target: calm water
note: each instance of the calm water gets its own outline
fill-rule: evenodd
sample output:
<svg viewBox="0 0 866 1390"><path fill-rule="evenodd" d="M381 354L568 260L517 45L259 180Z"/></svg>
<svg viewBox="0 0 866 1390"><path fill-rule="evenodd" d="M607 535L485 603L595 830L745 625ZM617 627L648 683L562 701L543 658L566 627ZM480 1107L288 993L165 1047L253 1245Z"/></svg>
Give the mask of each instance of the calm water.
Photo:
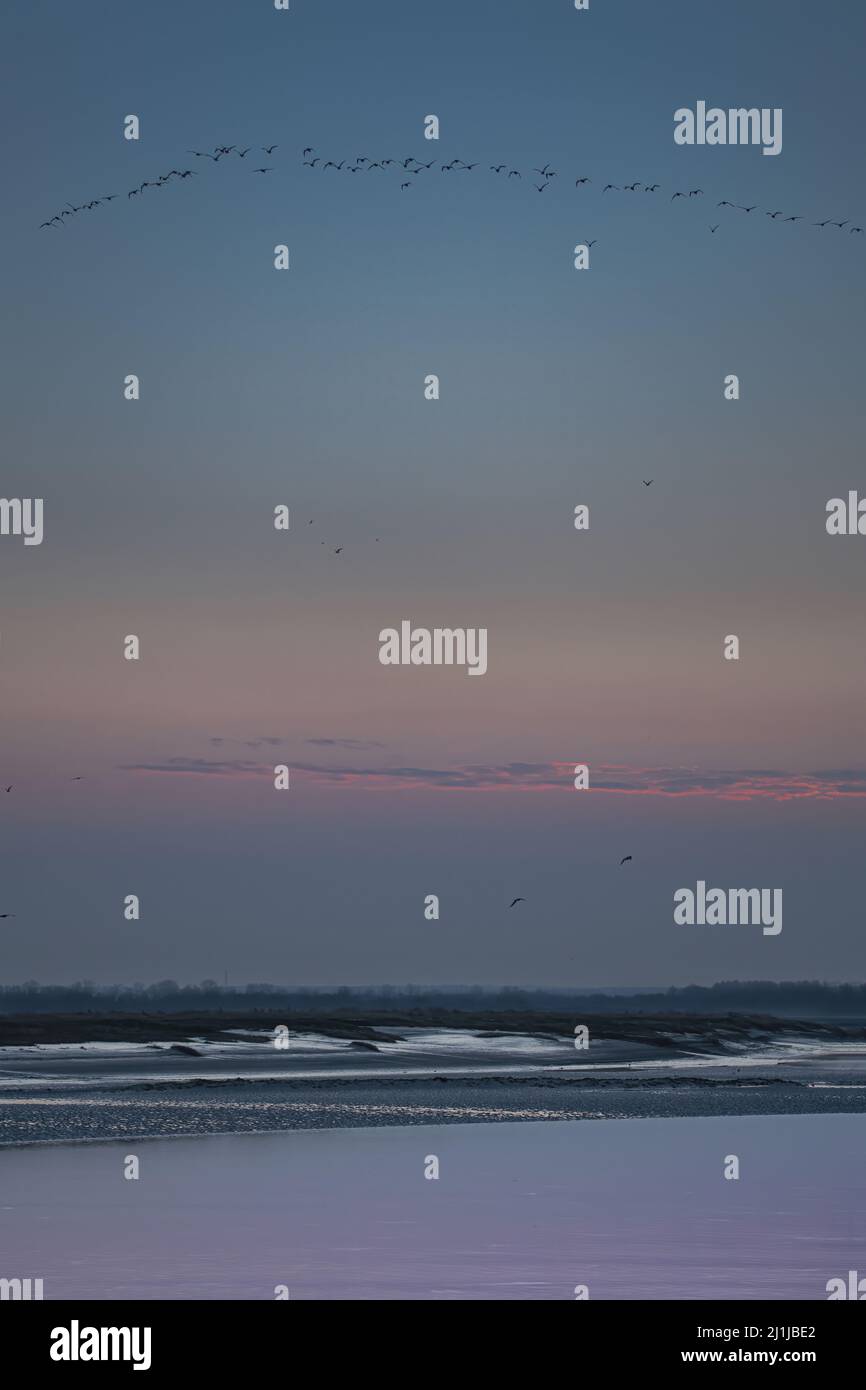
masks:
<svg viewBox="0 0 866 1390"><path fill-rule="evenodd" d="M591 1298L713 1298L824 1299L826 1280L866 1266L866 1116L844 1114L510 1123L376 1128L5 1149L0 1156L0 1277L44 1277L46 1298L272 1299L276 1284L287 1284L294 1299L572 1299L575 1284L588 1284ZM140 1158L140 1180L123 1180L123 1159L132 1152ZM740 1181L724 1181L723 1164L729 1153L740 1157ZM439 1157L440 1179L424 1180L425 1159Z"/></svg>

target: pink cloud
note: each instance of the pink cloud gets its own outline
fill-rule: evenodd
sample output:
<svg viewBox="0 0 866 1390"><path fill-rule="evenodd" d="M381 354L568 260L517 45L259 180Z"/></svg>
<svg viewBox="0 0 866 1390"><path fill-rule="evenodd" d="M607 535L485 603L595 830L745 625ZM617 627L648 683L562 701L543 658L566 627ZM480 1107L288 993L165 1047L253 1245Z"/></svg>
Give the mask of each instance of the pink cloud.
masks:
<svg viewBox="0 0 866 1390"><path fill-rule="evenodd" d="M688 767L641 767L611 764L591 764L588 793L631 796L710 797L730 801L828 799L866 796L866 771L847 769L797 773L775 770L704 770ZM363 767L289 761L291 774L321 785L478 791L547 791L572 789L576 761L547 763L467 764L442 769L414 766ZM237 759L223 760L175 757L159 762L128 765L124 770L155 776L209 776L237 778L273 777L273 765Z"/></svg>

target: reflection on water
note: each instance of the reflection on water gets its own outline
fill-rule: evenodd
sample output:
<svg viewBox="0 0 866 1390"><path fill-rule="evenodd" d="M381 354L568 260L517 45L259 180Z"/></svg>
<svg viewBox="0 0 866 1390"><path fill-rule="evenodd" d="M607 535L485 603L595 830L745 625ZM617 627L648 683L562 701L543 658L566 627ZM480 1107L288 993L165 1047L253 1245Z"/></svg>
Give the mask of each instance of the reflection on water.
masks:
<svg viewBox="0 0 866 1390"><path fill-rule="evenodd" d="M826 1280L866 1267L866 1117L859 1115L790 1116L438 1125L162 1140L137 1144L62 1145L0 1151L0 1276L43 1277L47 1298L272 1298L276 1284L288 1284L292 1298L572 1299L575 1284L588 1284L591 1298L825 1299ZM140 1158L140 1180L123 1180L123 1160L132 1151ZM740 1179L724 1180L726 1156L739 1157ZM425 1161L433 1154L439 1159L440 1179L425 1180Z"/></svg>

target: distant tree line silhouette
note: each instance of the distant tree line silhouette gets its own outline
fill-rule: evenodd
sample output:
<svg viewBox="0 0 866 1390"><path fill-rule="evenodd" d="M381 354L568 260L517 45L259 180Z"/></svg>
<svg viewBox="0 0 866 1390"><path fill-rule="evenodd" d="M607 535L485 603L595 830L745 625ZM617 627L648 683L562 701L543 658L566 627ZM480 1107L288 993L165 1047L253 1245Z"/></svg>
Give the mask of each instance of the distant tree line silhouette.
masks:
<svg viewBox="0 0 866 1390"><path fill-rule="evenodd" d="M227 987L207 978L198 984L181 985L170 979L147 984L101 986L87 980L65 985L50 985L31 980L15 985L0 985L0 1012L66 1013L228 1011L265 1009L270 1012L281 1005L294 1013L353 1012L399 1006L463 1010L559 1012L565 1009L597 1013L759 1013L808 1018L860 1018L866 1015L866 984L832 984L820 982L725 981L708 986L671 987L665 990L586 991L549 988L462 986L428 987L415 984L324 987L296 987L259 983Z"/></svg>

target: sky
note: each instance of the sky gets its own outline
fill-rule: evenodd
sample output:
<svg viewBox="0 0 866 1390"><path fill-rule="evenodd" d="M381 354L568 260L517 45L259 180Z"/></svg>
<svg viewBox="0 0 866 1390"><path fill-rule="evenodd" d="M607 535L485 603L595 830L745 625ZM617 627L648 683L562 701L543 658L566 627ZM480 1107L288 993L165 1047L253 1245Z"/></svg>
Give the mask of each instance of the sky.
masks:
<svg viewBox="0 0 866 1390"><path fill-rule="evenodd" d="M567 0L415 3L161 3L127 7L93 0L84 8L13 2L3 13L3 297L12 350L3 371L4 496L44 498L43 544L0 535L0 759L3 866L0 979L321 983L661 985L739 978L863 980L861 877L864 798L863 536L827 536L826 502L865 487L861 341L866 235L811 225L828 217L862 225L860 71L866 16L852 4L596 0L581 14ZM488 672L380 665L379 632L406 619L416 625L488 629ZM783 151L674 144L674 110L697 103L783 109ZM672 895L701 879L713 886L783 888L784 928L675 926ZM358 156L438 161L403 190L394 169L347 172ZM192 166L197 176L127 198L142 181ZM113 201L40 229L59 209L113 193ZM251 146L214 164L189 151ZM575 271L573 247L591 239L590 270ZM141 920L124 921L123 898L140 895ZM573 789L574 764L589 764L590 790ZM139 635L141 660L123 660L123 638ZM740 661L722 659L727 634L740 636ZM291 768L289 791L273 789L275 764ZM140 376L141 400L124 400L126 374ZM140 117L139 141L122 138L127 114ZM277 504L292 511L287 533L272 526ZM424 920L426 895L440 896L439 921ZM727 374L739 375L740 400L724 400ZM573 528L576 505L590 507L589 530ZM439 117L440 140L423 139L427 115ZM424 399L428 374L440 377L440 400ZM290 247L290 270L273 268L279 244ZM520 181L489 172L505 161Z"/></svg>

